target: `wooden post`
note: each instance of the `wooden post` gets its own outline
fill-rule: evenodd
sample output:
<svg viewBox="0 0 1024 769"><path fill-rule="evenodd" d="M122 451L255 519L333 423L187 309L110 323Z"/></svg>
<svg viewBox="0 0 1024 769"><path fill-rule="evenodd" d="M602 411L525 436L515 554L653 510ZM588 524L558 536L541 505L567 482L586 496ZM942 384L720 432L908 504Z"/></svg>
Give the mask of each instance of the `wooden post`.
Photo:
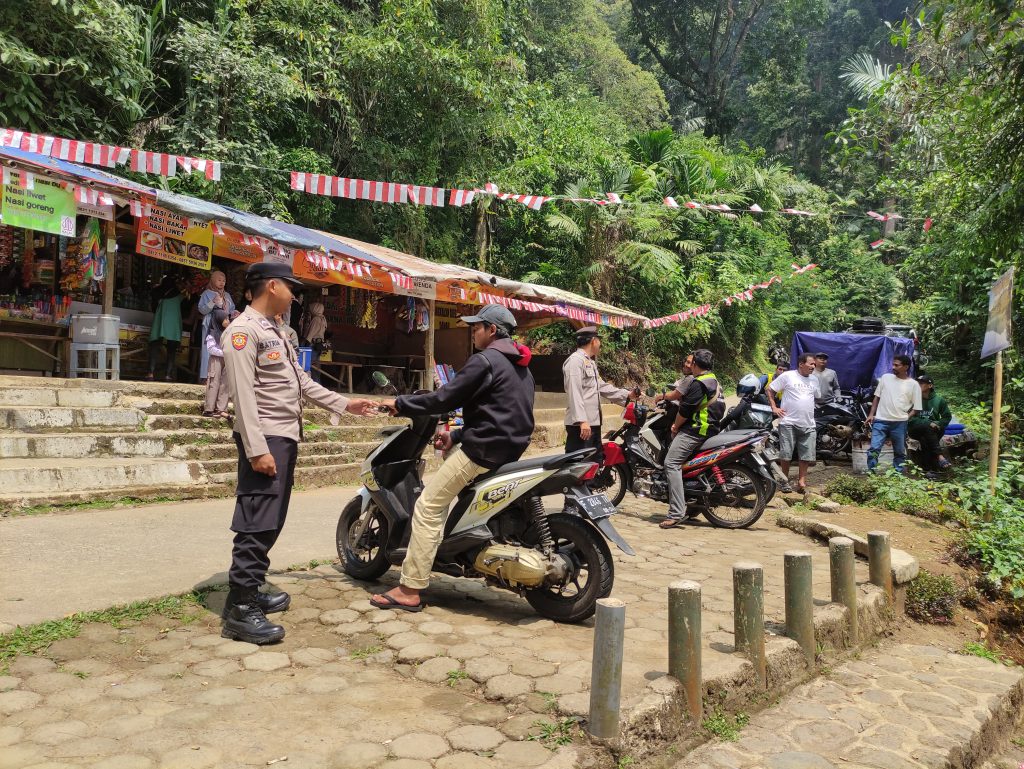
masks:
<svg viewBox="0 0 1024 769"><path fill-rule="evenodd" d="M993 406L992 429L990 446L989 469L990 493L994 495L995 491L999 460L1001 420L1002 394L1003 367L1002 360L1002 351L998 351L996 355L994 371L994 387ZM991 513L987 512L984 517L990 521Z"/></svg>
<svg viewBox="0 0 1024 769"><path fill-rule="evenodd" d="M435 359L434 355L435 337L435 329L436 319L435 315L436 303L435 299L431 298L426 300L428 309L429 321L426 333L424 364L425 373L424 377L426 381L424 383L425 389L430 391L434 390L434 373Z"/></svg>
<svg viewBox="0 0 1024 769"><path fill-rule="evenodd" d="M115 220L105 221L106 251L106 275L102 303L102 314L108 315L112 313L115 288L117 263L116 228Z"/></svg>
<svg viewBox="0 0 1024 769"><path fill-rule="evenodd" d="M686 696L688 712L696 724L702 721L702 700L701 587L700 583L692 581L678 581L669 585L669 652L668 673L682 684Z"/></svg>

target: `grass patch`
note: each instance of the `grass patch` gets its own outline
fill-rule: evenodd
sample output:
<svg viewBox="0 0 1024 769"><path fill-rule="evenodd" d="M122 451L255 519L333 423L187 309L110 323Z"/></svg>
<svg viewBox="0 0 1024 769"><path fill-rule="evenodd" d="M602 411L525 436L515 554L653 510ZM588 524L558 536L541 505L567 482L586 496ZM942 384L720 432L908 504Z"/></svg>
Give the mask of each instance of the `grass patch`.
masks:
<svg viewBox="0 0 1024 769"><path fill-rule="evenodd" d="M627 769L635 763L635 759L631 756L625 755L618 759L616 765L616 769Z"/></svg>
<svg viewBox="0 0 1024 769"><path fill-rule="evenodd" d="M1013 664L1012 661L986 646L985 644L976 642L967 642L964 646L960 653L966 655L979 657L990 661L997 664L1009 665Z"/></svg>
<svg viewBox="0 0 1024 769"><path fill-rule="evenodd" d="M354 650L350 654L350 660L363 660L381 652L384 647L380 645L374 645Z"/></svg>
<svg viewBox="0 0 1024 769"><path fill-rule="evenodd" d="M311 570L323 565L330 565L334 562L329 559L312 559L306 563L298 563L290 566L284 571L296 571Z"/></svg>
<svg viewBox="0 0 1024 769"><path fill-rule="evenodd" d="M557 697L554 693L543 691L536 692L544 699L545 706L545 710L549 711L554 711L557 707Z"/></svg>
<svg viewBox="0 0 1024 769"><path fill-rule="evenodd" d="M126 496L110 500L93 500L81 502L69 502L65 504L53 505L48 504L12 509L9 513L11 517L29 516L61 511L79 511L84 510L107 509L122 506L130 506L142 503L152 504L177 501L174 497L160 496L145 499L137 497Z"/></svg>
<svg viewBox="0 0 1024 769"><path fill-rule="evenodd" d="M937 624L949 624L952 620L955 607L959 601L960 589L952 577L933 574L922 568L920 573L908 586L906 596L906 614L919 621Z"/></svg>
<svg viewBox="0 0 1024 769"><path fill-rule="evenodd" d="M447 673L447 684L451 687L455 686L461 681L469 678L469 674L462 670L452 670Z"/></svg>
<svg viewBox="0 0 1024 769"><path fill-rule="evenodd" d="M116 606L106 610L77 613L65 618L16 628L9 633L0 635L0 673L5 673L11 661L21 655L35 655L44 652L54 643L60 640L77 637L85 624L94 623L107 624L119 629L131 626L154 615L161 615L187 624L198 619L197 608L201 606L206 591L194 591L183 595Z"/></svg>
<svg viewBox="0 0 1024 769"><path fill-rule="evenodd" d="M717 709L712 714L704 719L702 726L707 732L721 740L732 742L738 739L740 730L750 722L750 715L741 712L731 716Z"/></svg>
<svg viewBox="0 0 1024 769"><path fill-rule="evenodd" d="M527 741L535 741L543 743L549 750L554 750L558 747L572 743L577 722L575 718L567 717L554 722L535 721L533 725L541 730L539 734L529 736Z"/></svg>

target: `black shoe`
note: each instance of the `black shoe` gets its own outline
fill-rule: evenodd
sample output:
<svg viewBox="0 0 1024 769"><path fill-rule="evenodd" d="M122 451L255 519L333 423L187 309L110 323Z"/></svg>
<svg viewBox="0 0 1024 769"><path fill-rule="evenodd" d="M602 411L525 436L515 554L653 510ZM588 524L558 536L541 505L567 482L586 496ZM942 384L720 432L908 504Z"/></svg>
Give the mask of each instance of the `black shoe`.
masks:
<svg viewBox="0 0 1024 769"><path fill-rule="evenodd" d="M228 607L222 628L222 637L259 645L275 643L281 641L285 635L285 628L268 621L259 603L257 591L252 591L239 597L237 602L233 603Z"/></svg>
<svg viewBox="0 0 1024 769"><path fill-rule="evenodd" d="M260 607L265 614L269 614L278 612L282 612L288 609L290 605L290 595L284 591L276 593L267 593L261 592L257 593L257 600Z"/></svg>

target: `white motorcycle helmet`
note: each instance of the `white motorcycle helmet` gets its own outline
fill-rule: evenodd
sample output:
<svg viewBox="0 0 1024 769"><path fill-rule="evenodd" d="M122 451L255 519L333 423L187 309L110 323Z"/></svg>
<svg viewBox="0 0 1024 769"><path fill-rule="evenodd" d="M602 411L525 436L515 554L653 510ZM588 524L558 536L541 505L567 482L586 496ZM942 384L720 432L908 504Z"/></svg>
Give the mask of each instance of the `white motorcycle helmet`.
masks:
<svg viewBox="0 0 1024 769"><path fill-rule="evenodd" d="M761 380L756 374L751 373L742 377L737 386L737 395L741 397L745 395L756 395L760 393L762 385Z"/></svg>

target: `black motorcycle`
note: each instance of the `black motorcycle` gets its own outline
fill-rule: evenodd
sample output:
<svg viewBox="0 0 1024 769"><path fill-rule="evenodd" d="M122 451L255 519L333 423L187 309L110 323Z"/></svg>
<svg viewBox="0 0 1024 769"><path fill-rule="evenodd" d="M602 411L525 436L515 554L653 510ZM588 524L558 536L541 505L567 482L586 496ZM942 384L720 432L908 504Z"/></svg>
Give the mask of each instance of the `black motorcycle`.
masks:
<svg viewBox="0 0 1024 769"><path fill-rule="evenodd" d="M816 447L816 454L823 459L833 458L840 454L851 454L853 442L864 438L868 433L866 420L874 392L869 388L863 388L855 391L843 391L840 398L832 402L815 406L815 423L817 436Z"/></svg>

